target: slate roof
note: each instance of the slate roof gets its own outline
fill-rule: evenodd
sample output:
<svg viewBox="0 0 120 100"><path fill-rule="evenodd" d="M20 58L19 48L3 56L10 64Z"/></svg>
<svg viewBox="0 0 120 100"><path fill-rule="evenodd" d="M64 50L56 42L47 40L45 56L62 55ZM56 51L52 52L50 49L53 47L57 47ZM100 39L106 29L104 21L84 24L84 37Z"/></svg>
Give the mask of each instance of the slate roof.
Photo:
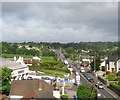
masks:
<svg viewBox="0 0 120 100"><path fill-rule="evenodd" d="M109 56L107 60L107 62L114 62L120 59L120 55L111 55L113 56Z"/></svg>
<svg viewBox="0 0 120 100"><path fill-rule="evenodd" d="M20 95L24 97L20 100L26 100L26 98L30 98L28 99L33 98L55 98L53 95L53 90L54 90L53 86L47 83L43 80L13 80L11 86L10 95ZM39 90L40 89L42 90Z"/></svg>
<svg viewBox="0 0 120 100"><path fill-rule="evenodd" d="M25 68L27 68L27 65L23 65L19 63L15 63L15 62L8 59L2 58L0 56L0 67L6 66L7 67L13 70Z"/></svg>

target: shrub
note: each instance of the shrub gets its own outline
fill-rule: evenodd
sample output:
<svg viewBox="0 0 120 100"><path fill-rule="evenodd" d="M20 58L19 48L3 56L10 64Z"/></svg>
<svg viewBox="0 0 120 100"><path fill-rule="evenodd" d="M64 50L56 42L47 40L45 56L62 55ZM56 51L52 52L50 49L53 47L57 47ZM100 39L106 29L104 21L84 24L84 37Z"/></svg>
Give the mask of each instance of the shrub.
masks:
<svg viewBox="0 0 120 100"><path fill-rule="evenodd" d="M82 100L87 99L95 100L97 96L97 91L95 91L93 87L89 85L79 85L77 92L78 99Z"/></svg>
<svg viewBox="0 0 120 100"><path fill-rule="evenodd" d="M115 75L120 76L120 71Z"/></svg>
<svg viewBox="0 0 120 100"><path fill-rule="evenodd" d="M108 80L110 81L114 81L116 78L116 74L114 73L109 73L108 76Z"/></svg>
<svg viewBox="0 0 120 100"><path fill-rule="evenodd" d="M106 74L109 74L110 72L111 71L107 71Z"/></svg>
<svg viewBox="0 0 120 100"><path fill-rule="evenodd" d="M62 100L68 100L69 97L68 94L65 94L60 96Z"/></svg>
<svg viewBox="0 0 120 100"><path fill-rule="evenodd" d="M111 86L120 92L120 86L117 82L114 82L110 83Z"/></svg>

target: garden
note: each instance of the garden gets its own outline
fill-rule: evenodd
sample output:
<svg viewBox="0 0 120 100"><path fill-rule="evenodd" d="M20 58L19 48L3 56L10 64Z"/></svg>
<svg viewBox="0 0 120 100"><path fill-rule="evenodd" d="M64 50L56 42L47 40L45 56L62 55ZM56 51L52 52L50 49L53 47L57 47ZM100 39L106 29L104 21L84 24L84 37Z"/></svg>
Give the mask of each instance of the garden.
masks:
<svg viewBox="0 0 120 100"><path fill-rule="evenodd" d="M64 65L61 61L56 60L53 56L49 57L44 57L46 56L42 57L41 61L37 63L33 63L33 65L28 67L31 69L29 70L34 70L43 72L47 75L57 76L63 78L65 74L66 76L69 72L70 74L70 72Z"/></svg>
<svg viewBox="0 0 120 100"><path fill-rule="evenodd" d="M106 76L106 79L110 82L110 86L114 88L115 89L120 92L120 72L116 73L115 72L109 73L110 72L106 73L105 78Z"/></svg>

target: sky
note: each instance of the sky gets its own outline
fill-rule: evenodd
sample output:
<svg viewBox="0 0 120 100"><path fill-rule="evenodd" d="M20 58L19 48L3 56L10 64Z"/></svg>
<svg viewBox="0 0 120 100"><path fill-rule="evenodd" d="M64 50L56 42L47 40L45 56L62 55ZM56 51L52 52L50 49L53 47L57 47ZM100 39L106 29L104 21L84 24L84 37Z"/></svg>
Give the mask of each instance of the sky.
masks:
<svg viewBox="0 0 120 100"><path fill-rule="evenodd" d="M15 42L59 42L63 43L74 42L87 42L108 41L118 41L118 3L116 2L3 2L2 5L2 40L0 41Z"/></svg>

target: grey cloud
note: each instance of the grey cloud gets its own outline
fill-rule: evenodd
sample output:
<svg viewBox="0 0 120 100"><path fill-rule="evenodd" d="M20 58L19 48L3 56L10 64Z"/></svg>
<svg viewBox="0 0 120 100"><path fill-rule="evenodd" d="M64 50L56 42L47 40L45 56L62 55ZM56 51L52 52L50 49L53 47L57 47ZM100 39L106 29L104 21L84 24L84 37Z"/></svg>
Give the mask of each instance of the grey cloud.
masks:
<svg viewBox="0 0 120 100"><path fill-rule="evenodd" d="M118 20L117 15L117 3L98 3L92 2L94 3L85 2L87 3L81 2L73 3L64 2L66 3L57 3L53 2L47 3L49 2L31 3L19 3L21 2L17 3L12 2L14 3L3 3L3 24L4 22L3 29L4 29L3 34L3 39L6 41L13 41L11 42L18 41L52 41L65 42L69 42L76 41L74 42L85 41L117 41L117 32L118 34L117 23ZM5 36L8 35L11 34L9 38ZM102 38L105 37L107 38Z"/></svg>

